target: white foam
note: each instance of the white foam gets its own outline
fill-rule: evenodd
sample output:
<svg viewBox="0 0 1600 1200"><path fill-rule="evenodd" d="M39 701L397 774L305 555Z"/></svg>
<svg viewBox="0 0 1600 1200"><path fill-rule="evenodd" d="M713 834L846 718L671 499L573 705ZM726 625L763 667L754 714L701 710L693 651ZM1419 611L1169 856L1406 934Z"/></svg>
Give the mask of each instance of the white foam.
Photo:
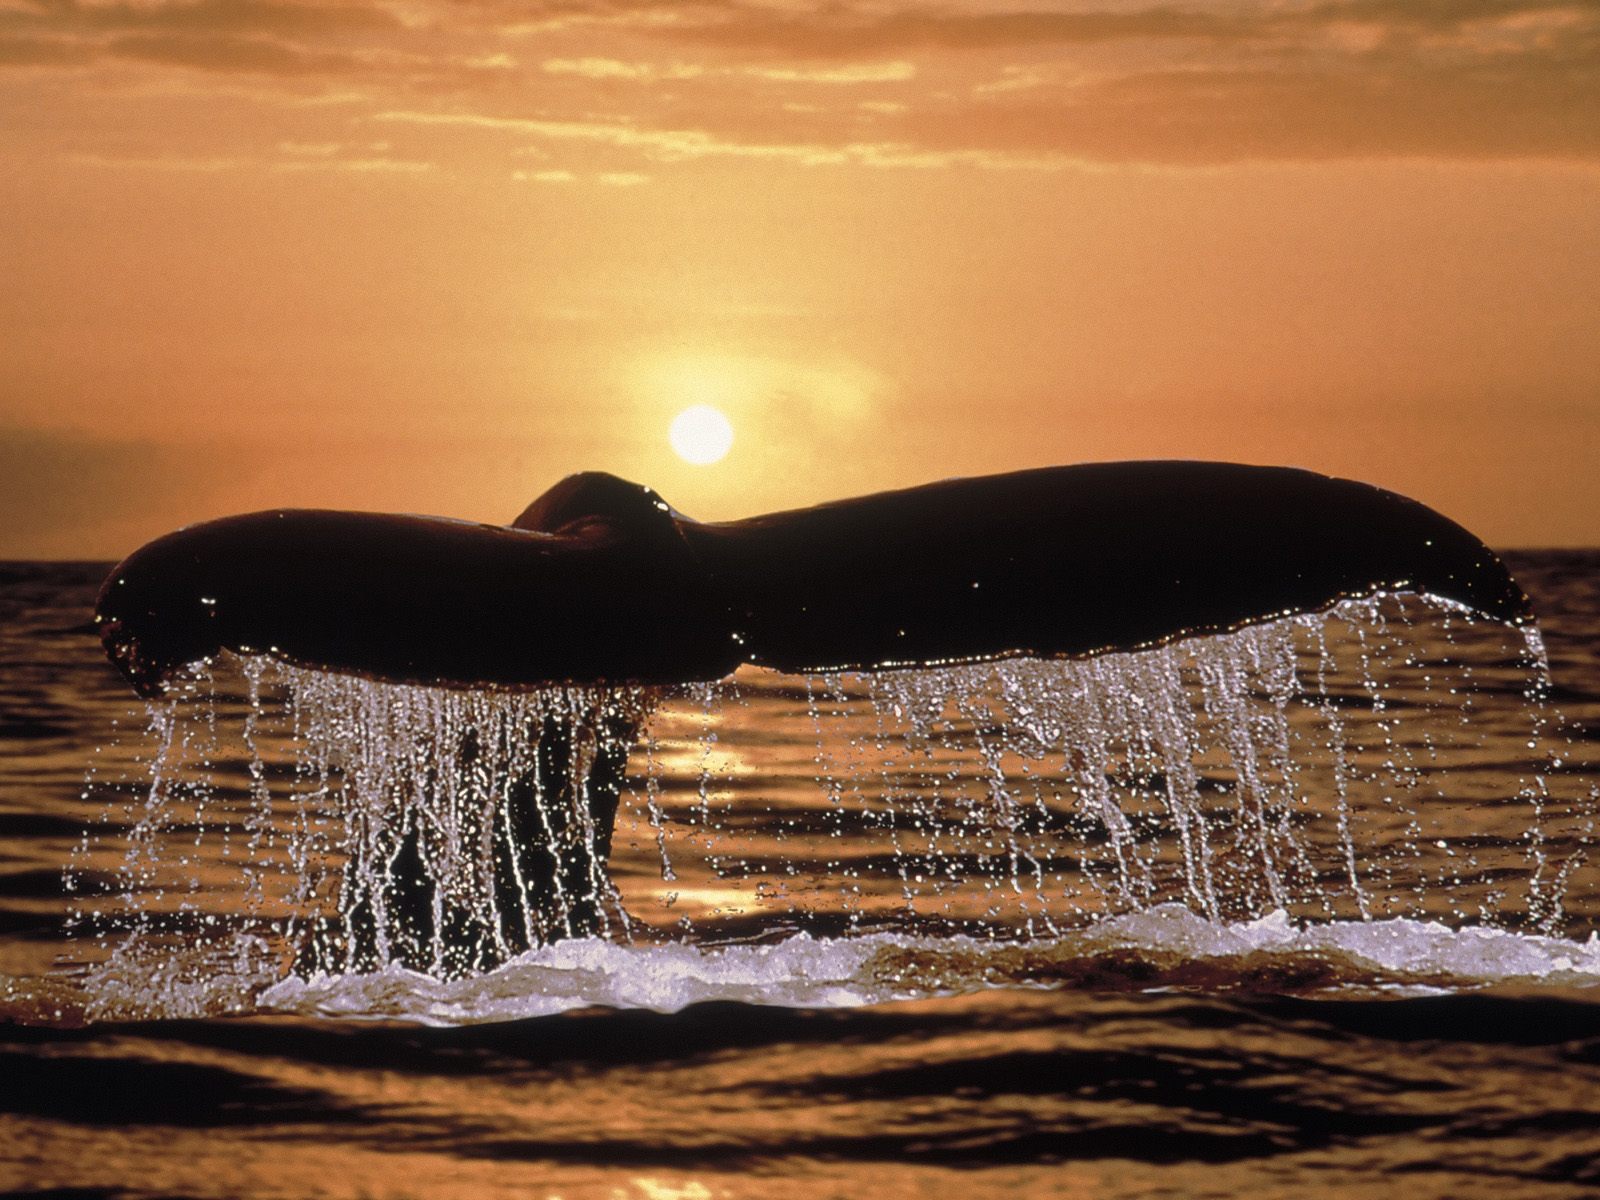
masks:
<svg viewBox="0 0 1600 1200"><path fill-rule="evenodd" d="M689 945L626 946L595 939L565 941L523 954L486 975L445 982L394 965L370 975L317 975L307 981L291 976L264 992L258 1001L265 1009L326 1017L363 1018L402 1017L430 1024L456 1024L541 1016L594 1005L673 1012L705 1000L725 1000L819 1008L850 1007L899 998L901 993L873 982L866 966L887 941L902 941L889 935L822 941L802 935L779 944L705 949Z"/></svg>
<svg viewBox="0 0 1600 1200"><path fill-rule="evenodd" d="M1326 958L1354 968L1365 967L1401 981L1435 978L1445 986L1467 987L1514 983L1600 986L1600 937L1593 935L1583 941L1477 926L1453 928L1443 923L1404 918L1295 924L1282 909L1254 921L1230 925L1210 922L1177 904L1166 904L1147 911L1114 918L1084 936L1139 949L1178 951L1198 959L1233 957L1262 952Z"/></svg>
<svg viewBox="0 0 1600 1200"><path fill-rule="evenodd" d="M839 1008L981 990L987 986L1044 987L1081 976L1083 967L1111 959L1141 966L1126 973L1130 988L1184 986L1187 969L1204 965L1208 990L1272 987L1271 972L1245 971L1234 961L1268 954L1289 982L1312 965L1338 989L1465 990L1495 985L1600 987L1600 938L1574 940L1405 919L1297 924L1281 911L1251 922L1215 923L1178 904L1166 904L1046 941L1012 942L875 934L839 939L794 938L761 946L624 945L592 939L560 943L521 956L484 976L446 983L393 965L376 974L287 978L259 995L262 1009L308 1016L366 1019L399 1018L441 1026L534 1017L595 1005L674 1012L694 1003L715 1000L798 1007Z"/></svg>

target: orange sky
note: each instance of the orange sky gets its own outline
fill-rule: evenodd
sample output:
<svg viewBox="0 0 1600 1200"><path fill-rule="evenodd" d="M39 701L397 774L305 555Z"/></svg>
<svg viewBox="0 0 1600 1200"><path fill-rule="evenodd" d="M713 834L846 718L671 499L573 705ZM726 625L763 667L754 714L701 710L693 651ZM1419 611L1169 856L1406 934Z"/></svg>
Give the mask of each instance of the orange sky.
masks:
<svg viewBox="0 0 1600 1200"><path fill-rule="evenodd" d="M505 521L563 473L601 467L651 484L691 516L727 517L957 474L1102 458L1200 457L1301 464L1413 493L1502 545L1600 542L1600 5L1499 0L1259 0L1253 3L862 4L288 0L0 0L0 556L116 557L166 528L222 513L282 504L401 509ZM681 463L665 439L672 414L697 401L722 407L737 430L732 454L710 468Z"/></svg>

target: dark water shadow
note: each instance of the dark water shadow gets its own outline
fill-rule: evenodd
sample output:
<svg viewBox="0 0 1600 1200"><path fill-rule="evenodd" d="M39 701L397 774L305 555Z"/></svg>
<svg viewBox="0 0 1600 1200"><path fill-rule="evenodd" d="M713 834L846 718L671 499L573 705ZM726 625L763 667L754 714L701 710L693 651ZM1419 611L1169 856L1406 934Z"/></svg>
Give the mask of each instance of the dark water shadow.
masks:
<svg viewBox="0 0 1600 1200"><path fill-rule="evenodd" d="M256 1076L212 1066L104 1056L40 1056L0 1050L0 1113L94 1126L170 1126L195 1129L302 1123L357 1123L375 1115L371 1108L343 1105L316 1091L282 1086Z"/></svg>

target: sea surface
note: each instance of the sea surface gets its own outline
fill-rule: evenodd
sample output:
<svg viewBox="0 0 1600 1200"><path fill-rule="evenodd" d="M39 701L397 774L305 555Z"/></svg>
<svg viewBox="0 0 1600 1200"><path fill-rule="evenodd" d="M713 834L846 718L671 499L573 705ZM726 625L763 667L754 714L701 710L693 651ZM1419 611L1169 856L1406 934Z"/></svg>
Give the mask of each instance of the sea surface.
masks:
<svg viewBox="0 0 1600 1200"><path fill-rule="evenodd" d="M1600 551L1508 554L1539 612L1543 643L1413 598L1375 601L1206 643L1076 665L1016 664L874 678L741 674L721 685L632 698L646 712L616 829L603 935L558 941L485 972L345 969L301 954L310 936L339 937L340 898L367 864L350 848L358 769L459 740L461 724L505 719L505 698L465 702L231 662L195 678L178 700L146 709L107 666L86 623L105 564L0 564L0 1194L45 1197L540 1197L672 1200L767 1196L1592 1197L1600 1184ZM459 872L474 850L452 844L429 869Z"/></svg>

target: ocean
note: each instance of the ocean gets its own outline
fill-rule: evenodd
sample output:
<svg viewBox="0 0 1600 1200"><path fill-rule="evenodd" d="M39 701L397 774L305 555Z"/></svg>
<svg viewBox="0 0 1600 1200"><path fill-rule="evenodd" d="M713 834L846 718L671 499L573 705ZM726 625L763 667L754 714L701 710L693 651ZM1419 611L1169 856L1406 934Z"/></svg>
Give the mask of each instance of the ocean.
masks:
<svg viewBox="0 0 1600 1200"><path fill-rule="evenodd" d="M803 1196L1595 1196L1600 1186L1600 550L1507 554L1541 617L1537 638L1413 597L1377 598L1216 638L1078 663L999 663L869 676L780 676L745 669L723 684L620 695L571 690L535 699L387 687L244 660L194 674L170 703L134 700L85 625L106 564L0 563L0 1191L35 1197L545 1197L655 1200ZM603 830L549 831L554 880L537 911L509 913L491 827L520 729L581 726L602 706L638 724L606 866ZM410 934L381 898L420 886L429 930Z"/></svg>

